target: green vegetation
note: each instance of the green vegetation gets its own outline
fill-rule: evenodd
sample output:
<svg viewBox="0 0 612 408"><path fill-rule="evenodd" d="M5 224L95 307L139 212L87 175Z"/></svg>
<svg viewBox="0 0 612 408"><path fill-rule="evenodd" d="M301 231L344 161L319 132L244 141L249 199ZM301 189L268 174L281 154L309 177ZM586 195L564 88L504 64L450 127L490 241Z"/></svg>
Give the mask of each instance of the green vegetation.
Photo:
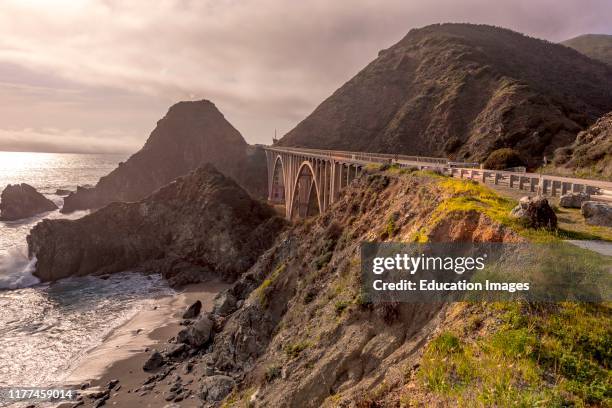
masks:
<svg viewBox="0 0 612 408"><path fill-rule="evenodd" d="M336 315L341 315L344 311L350 304L350 302L346 301L337 301L334 306L335 311Z"/></svg>
<svg viewBox="0 0 612 408"><path fill-rule="evenodd" d="M494 170L502 170L514 167L526 166L526 162L518 152L510 148L502 148L491 152L487 159L483 163L484 168Z"/></svg>
<svg viewBox="0 0 612 408"><path fill-rule="evenodd" d="M595 239L612 240L612 232L609 228L586 225L577 210L556 210L561 213L559 229L553 232L542 229L535 230L524 226L520 221L510 216L510 212L517 204L516 200L502 197L488 187L474 181L457 179L441 176L437 176L437 184L443 191L446 197L431 214L428 224L414 234L411 241L418 242L427 242L429 232L442 220L448 218L451 213L475 211L486 215L493 220L501 224L509 227L517 233L530 241L543 243L550 242L556 242L567 239ZM571 219L564 215L568 213L572 214Z"/></svg>
<svg viewBox="0 0 612 408"><path fill-rule="evenodd" d="M271 382L275 379L281 376L281 371L280 367L276 365L272 365L267 368L265 375L266 382Z"/></svg>
<svg viewBox="0 0 612 408"><path fill-rule="evenodd" d="M272 285L284 271L286 267L286 264L281 264L273 271L269 277L265 279L262 283L256 290L256 295L258 299L260 304L264 307L268 307L268 295L269 289Z"/></svg>
<svg viewBox="0 0 612 408"><path fill-rule="evenodd" d="M500 318L498 329L476 339L447 332L441 334L427 346L417 378L421 385L442 397L458 401L460 406L525 406L587 406L591 405L610 406L612 402L612 375L609 369L612 358L612 315L609 305L564 303L541 305L516 302L494 303L483 306L481 313L491 313Z"/></svg>
<svg viewBox="0 0 612 408"><path fill-rule="evenodd" d="M398 228L396 224L397 217L400 215L396 213L392 215L388 218L387 222L383 231L380 235L380 239L383 240L387 240L385 239L392 238L398 232Z"/></svg>
<svg viewBox="0 0 612 408"><path fill-rule="evenodd" d="M294 358L298 356L302 352L309 347L310 347L310 343L303 341L302 342L296 343L289 343L285 345L283 349L286 355L290 358Z"/></svg>

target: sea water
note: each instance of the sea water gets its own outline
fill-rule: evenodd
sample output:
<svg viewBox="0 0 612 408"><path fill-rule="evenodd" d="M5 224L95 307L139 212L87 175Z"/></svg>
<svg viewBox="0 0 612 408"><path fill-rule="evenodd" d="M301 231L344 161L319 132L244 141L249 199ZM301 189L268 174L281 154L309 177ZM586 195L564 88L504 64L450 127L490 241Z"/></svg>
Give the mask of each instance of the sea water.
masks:
<svg viewBox="0 0 612 408"><path fill-rule="evenodd" d="M36 260L28 258L26 237L32 227L43 219L69 218L74 219L87 215L84 211L66 215L55 211L22 220L7 222L0 221L0 387L24 387L61 385L62 381L89 350L98 345L114 328L128 320L158 297L172 293L160 276L146 276L128 272L113 275L109 278L87 277L65 279L52 284L42 284L32 274ZM100 177L109 173L126 156L120 155L67 154L0 152L0 190L8 184L28 183L61 207L64 198L55 194L57 189L75 190L77 185L95 184ZM6 405L6 401L0 401L0 406Z"/></svg>

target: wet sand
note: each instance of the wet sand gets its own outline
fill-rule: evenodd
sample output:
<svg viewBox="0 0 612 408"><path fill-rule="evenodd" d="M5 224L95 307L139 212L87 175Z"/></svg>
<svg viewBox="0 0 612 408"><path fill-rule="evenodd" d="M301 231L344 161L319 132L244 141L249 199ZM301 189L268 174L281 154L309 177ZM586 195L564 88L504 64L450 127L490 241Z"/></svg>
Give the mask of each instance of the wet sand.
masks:
<svg viewBox="0 0 612 408"><path fill-rule="evenodd" d="M192 396L178 403L166 402L165 398L168 393L160 385L147 392L137 391L152 373L146 372L141 368L153 349L162 350L168 345L167 341L178 333L183 326L179 325L183 313L188 306L198 300L202 301L202 313L212 310L214 296L229 285L217 282L207 282L188 286L175 295L161 299L150 309L139 312L135 317L113 331L101 345L90 352L85 359L68 378L67 384L75 385L88 382L92 385L82 393L86 394L98 390L106 390L110 380L119 380L119 386L110 395L104 406L123 407L196 407L201 404L195 396L198 372L187 373L180 366L168 376L167 381L179 374L183 381L189 383L185 388L194 387ZM95 400L85 396L83 407L94 406ZM58 405L62 408L75 406L74 402Z"/></svg>

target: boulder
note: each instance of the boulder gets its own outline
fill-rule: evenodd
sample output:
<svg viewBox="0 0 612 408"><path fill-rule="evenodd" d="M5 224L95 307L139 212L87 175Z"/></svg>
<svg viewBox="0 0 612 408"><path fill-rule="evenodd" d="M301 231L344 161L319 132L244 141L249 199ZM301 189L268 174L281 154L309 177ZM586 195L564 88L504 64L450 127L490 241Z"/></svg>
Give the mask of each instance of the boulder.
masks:
<svg viewBox="0 0 612 408"><path fill-rule="evenodd" d="M594 225L612 227L612 207L608 204L601 202L591 201L587 201L582 204L581 208L581 212L584 217L587 224Z"/></svg>
<svg viewBox="0 0 612 408"><path fill-rule="evenodd" d="M169 358L176 358L181 356L188 351L188 348L186 344L182 343L178 344L173 344L171 345L165 350L164 355Z"/></svg>
<svg viewBox="0 0 612 408"><path fill-rule="evenodd" d="M206 377L202 380L202 384L200 392L200 399L209 403L216 402L223 400L227 395L231 393L235 385L234 381L231 377L223 375L214 375L212 376Z"/></svg>
<svg viewBox="0 0 612 408"><path fill-rule="evenodd" d="M200 347L206 344L210 340L213 327L213 323L208 316L201 316L195 323L179 332L177 336L177 343L185 343L194 347Z"/></svg>
<svg viewBox="0 0 612 408"><path fill-rule="evenodd" d="M528 227L537 229L542 228L550 230L553 230L557 228L557 219L556 215L545 197L541 196L532 197L526 196L520 199L518 205L512 209L510 215L521 220Z"/></svg>
<svg viewBox="0 0 612 408"><path fill-rule="evenodd" d="M590 195L585 193L571 193L560 196L559 205L560 207L569 208L581 208L583 202L590 200Z"/></svg>
<svg viewBox="0 0 612 408"><path fill-rule="evenodd" d="M187 308L187 309L183 314L183 319L192 319L198 316L200 313L202 306L202 304L200 300L198 300L191 305Z"/></svg>
<svg viewBox="0 0 612 408"><path fill-rule="evenodd" d="M23 183L18 185L8 185L4 190L0 196L0 220L11 221L30 217L44 212L56 210L58 207L50 200L45 197L33 187L27 184Z"/></svg>
<svg viewBox="0 0 612 408"><path fill-rule="evenodd" d="M151 371L156 369L160 367L165 363L164 359L162 355L159 351L155 350L154 350L150 357L146 361L143 366L143 370L146 371Z"/></svg>
<svg viewBox="0 0 612 408"><path fill-rule="evenodd" d="M227 291L223 291L216 296L214 300L214 306L213 313L222 316L226 316L232 313L236 308L236 298L232 294Z"/></svg>

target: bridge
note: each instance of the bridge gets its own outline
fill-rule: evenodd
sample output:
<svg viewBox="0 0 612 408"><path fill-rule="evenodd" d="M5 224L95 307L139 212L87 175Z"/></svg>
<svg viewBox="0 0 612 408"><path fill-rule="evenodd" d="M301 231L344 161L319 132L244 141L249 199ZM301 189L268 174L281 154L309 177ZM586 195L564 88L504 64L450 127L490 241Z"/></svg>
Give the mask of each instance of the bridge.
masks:
<svg viewBox="0 0 612 408"><path fill-rule="evenodd" d="M444 158L360 152L326 150L272 146L265 146L267 162L268 178L268 200L274 204L284 205L287 219L302 218L321 213L339 199L341 190L362 173L367 165L376 164L386 164L395 165L401 168L411 168L436 170L449 176L541 194L549 196L558 196L571 192L585 192L601 200L612 201L612 182L546 175L516 171L489 170L480 168L479 163L452 162Z"/></svg>

